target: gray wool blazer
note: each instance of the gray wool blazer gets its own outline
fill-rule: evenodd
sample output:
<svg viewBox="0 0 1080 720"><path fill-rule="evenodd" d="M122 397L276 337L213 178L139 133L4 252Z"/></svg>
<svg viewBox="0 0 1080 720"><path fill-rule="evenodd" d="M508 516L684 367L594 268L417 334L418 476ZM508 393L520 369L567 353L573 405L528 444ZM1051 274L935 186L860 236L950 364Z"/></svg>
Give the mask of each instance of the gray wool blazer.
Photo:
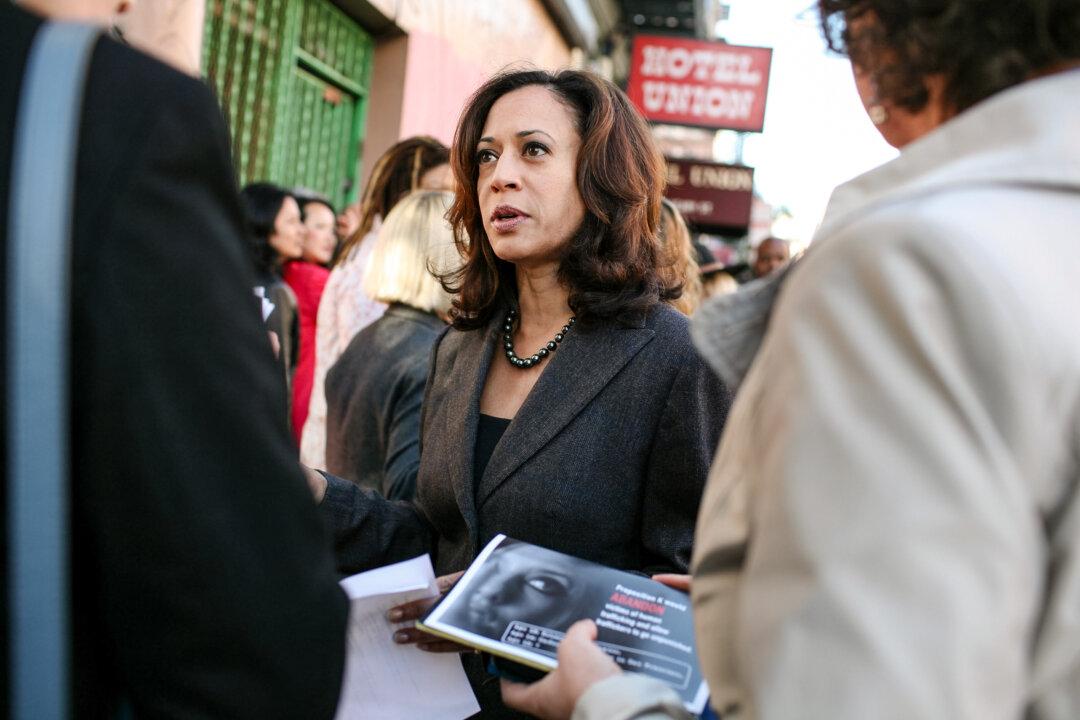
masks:
<svg viewBox="0 0 1080 720"><path fill-rule="evenodd" d="M729 394L692 348L686 317L665 305L657 305L635 326L610 323L589 330L576 325L558 349L494 451L478 487L473 484L473 456L481 393L491 361L503 362L499 334L500 312L484 330L444 332L433 347L421 423L421 455L415 502L393 503L332 476L321 510L333 530L340 571L350 573L430 551L439 575L464 569L497 532L618 568L648 573L687 570L698 503L730 402Z"/></svg>
<svg viewBox="0 0 1080 720"><path fill-rule="evenodd" d="M437 340L432 353L421 422L421 455L416 499L410 503L389 501L331 475L321 510L332 526L340 571L353 572L431 552L437 576L463 570L497 532L610 566L645 573L687 571L700 496L730 403L729 394L692 348L686 317L665 305L657 305L635 326L610 323L586 331L580 324L567 334L493 452L480 482L474 486L473 459L481 394L491 362L504 362L499 331L503 316L499 312L486 329L465 332L450 329ZM476 655L462 658L486 718L524 718L502 706L498 683L485 674Z"/></svg>

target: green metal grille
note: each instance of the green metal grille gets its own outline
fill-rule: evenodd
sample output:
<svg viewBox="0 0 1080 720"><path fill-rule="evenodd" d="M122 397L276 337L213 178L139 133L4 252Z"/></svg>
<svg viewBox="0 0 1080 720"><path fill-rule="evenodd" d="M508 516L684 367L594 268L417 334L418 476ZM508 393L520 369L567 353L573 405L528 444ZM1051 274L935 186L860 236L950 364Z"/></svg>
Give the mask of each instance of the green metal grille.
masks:
<svg viewBox="0 0 1080 720"><path fill-rule="evenodd" d="M217 92L229 124L239 183L265 179L287 186L303 185L328 195L338 206L355 199L358 155L372 67L374 41L357 24L327 0L208 0L204 33L203 68L208 79Z"/></svg>
<svg viewBox="0 0 1080 720"><path fill-rule="evenodd" d="M351 141L353 120L358 110L356 97L325 81L299 66L293 73L291 95L296 110L290 114L290 124L282 131L282 181L289 185L300 185L317 189L333 198L339 206L349 194L354 176L350 169L350 143L341 140Z"/></svg>
<svg viewBox="0 0 1080 720"><path fill-rule="evenodd" d="M275 110L276 80L287 55L282 32L287 20L289 0L210 0L207 7L203 61L206 76L218 94L230 128L233 154L239 180L243 183L268 177L270 173L270 153L275 127Z"/></svg>
<svg viewBox="0 0 1080 720"><path fill-rule="evenodd" d="M300 25L299 48L323 66L324 70L333 70L334 80L344 80L349 84L355 83L358 90L367 88L371 63L370 56L373 50L373 42L342 11L326 2L318 0L304 2Z"/></svg>

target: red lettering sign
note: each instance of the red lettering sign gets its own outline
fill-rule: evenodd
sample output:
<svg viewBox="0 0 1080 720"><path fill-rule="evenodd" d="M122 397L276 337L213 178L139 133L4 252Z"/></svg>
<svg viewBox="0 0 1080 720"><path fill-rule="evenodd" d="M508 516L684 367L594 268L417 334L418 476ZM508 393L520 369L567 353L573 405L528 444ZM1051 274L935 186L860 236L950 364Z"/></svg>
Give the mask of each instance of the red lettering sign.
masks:
<svg viewBox="0 0 1080 720"><path fill-rule="evenodd" d="M697 161L668 159L665 195L673 202L688 222L703 230L714 229L744 230L749 226L753 194L753 169L749 167Z"/></svg>
<svg viewBox="0 0 1080 720"><path fill-rule="evenodd" d="M671 37L638 35L634 39L628 95L646 118L657 122L756 132L762 131L772 53L770 48L749 47Z"/></svg>

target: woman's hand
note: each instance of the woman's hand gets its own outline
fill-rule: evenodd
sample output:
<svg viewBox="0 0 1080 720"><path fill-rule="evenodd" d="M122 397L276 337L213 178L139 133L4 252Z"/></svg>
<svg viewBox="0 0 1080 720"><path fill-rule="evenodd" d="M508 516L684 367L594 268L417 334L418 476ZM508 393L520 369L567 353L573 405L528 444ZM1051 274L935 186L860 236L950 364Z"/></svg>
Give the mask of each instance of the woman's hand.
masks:
<svg viewBox="0 0 1080 720"><path fill-rule="evenodd" d="M583 620L573 624L559 645L557 653L558 667L541 680L531 684L516 683L503 679L501 683L502 698L507 706L545 720L564 720L570 717L579 699L594 684L622 672L612 659L603 652L595 642L597 635L596 625L590 620Z"/></svg>
<svg viewBox="0 0 1080 720"><path fill-rule="evenodd" d="M684 574L666 574L661 574L653 575L651 579L674 589L689 593L691 585L691 576Z"/></svg>
<svg viewBox="0 0 1080 720"><path fill-rule="evenodd" d="M387 614L387 619L392 623L411 623L421 618L441 597L445 595L457 580L462 576L464 572L459 572L439 577L436 581L440 595L436 598L421 599L400 605L390 609ZM393 636L394 642L400 644L416 644L419 649L431 652L474 652L473 648L461 645L430 634L413 627L404 627L396 629Z"/></svg>
<svg viewBox="0 0 1080 720"><path fill-rule="evenodd" d="M305 465L300 464L309 488L313 495L316 505L321 503L325 495L327 488L327 480L322 474Z"/></svg>

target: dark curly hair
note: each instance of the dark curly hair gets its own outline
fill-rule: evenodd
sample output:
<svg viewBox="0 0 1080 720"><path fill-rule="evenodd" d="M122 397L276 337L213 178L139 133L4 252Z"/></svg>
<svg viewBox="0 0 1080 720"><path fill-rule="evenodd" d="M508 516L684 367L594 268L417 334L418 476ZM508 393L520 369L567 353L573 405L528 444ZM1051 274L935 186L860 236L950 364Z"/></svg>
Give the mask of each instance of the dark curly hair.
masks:
<svg viewBox="0 0 1080 720"><path fill-rule="evenodd" d="M586 209L585 217L571 238L560 262L558 277L569 290L569 304L579 323L587 326L605 318L626 321L642 315L657 302L678 297L680 287L669 287L659 272L659 222L665 166L644 120L618 87L589 72L565 70L554 73L538 70L522 70L499 73L483 85L469 100L457 125L450 162L459 188L448 216L465 263L461 269L442 278L444 286L454 297L452 315L455 328L470 329L484 326L499 307L517 306L516 278L513 265L496 257L485 232L479 204L477 146L490 109L500 97L515 90L536 85L547 88L572 111L581 140L576 172L577 185Z"/></svg>
<svg viewBox="0 0 1080 720"><path fill-rule="evenodd" d="M256 182L244 186L240 193L241 204L248 232L249 250L257 272L259 276L272 276L279 272L280 258L268 240L275 230L277 216L287 199L294 196L287 190L274 184L263 182Z"/></svg>
<svg viewBox="0 0 1080 720"><path fill-rule="evenodd" d="M1080 0L878 0L817 0L821 24L829 48L847 56L876 83L879 99L916 113L925 107L929 98L925 78L940 74L945 80L944 101L951 110L959 113L987 98L1056 65L1080 58ZM862 18L869 20L852 32L852 23Z"/></svg>

